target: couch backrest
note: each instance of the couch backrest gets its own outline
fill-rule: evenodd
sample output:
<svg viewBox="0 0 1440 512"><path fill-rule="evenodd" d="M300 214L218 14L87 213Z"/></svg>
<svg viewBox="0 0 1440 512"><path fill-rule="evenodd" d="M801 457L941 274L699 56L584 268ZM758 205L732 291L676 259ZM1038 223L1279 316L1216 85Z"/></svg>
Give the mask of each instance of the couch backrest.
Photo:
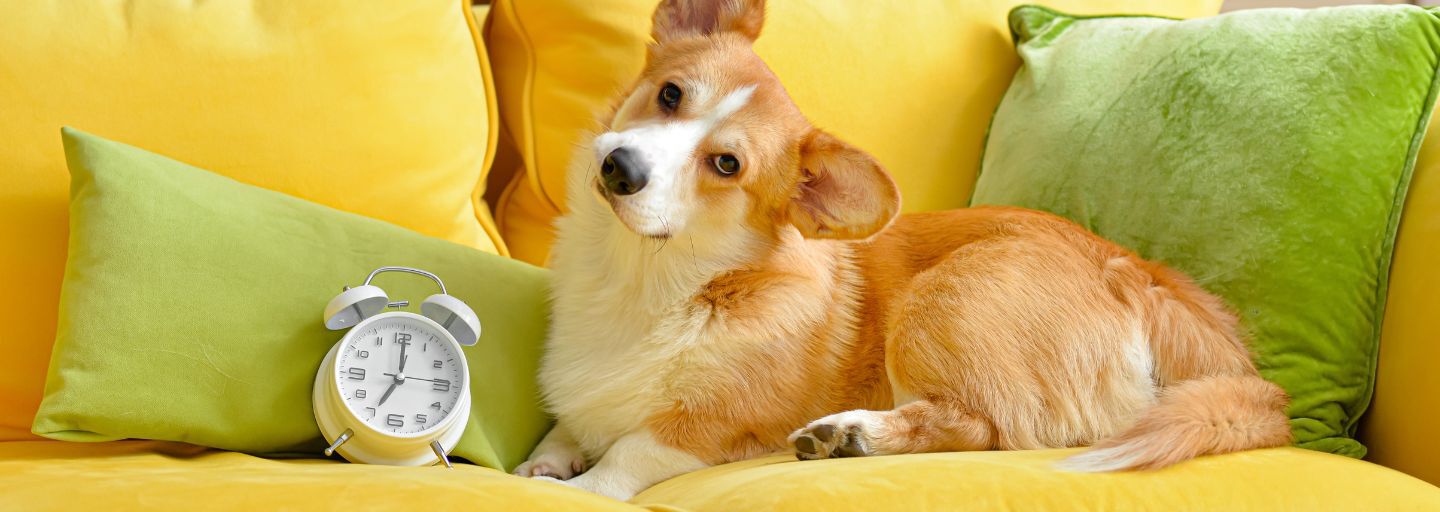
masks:
<svg viewBox="0 0 1440 512"><path fill-rule="evenodd" d="M1408 473L1440 485L1440 448L1435 427L1440 421L1440 339L1440 128L1433 119L1419 154L1397 235L1378 359L1377 382L1370 407L1361 421L1360 438L1370 449L1367 459Z"/></svg>

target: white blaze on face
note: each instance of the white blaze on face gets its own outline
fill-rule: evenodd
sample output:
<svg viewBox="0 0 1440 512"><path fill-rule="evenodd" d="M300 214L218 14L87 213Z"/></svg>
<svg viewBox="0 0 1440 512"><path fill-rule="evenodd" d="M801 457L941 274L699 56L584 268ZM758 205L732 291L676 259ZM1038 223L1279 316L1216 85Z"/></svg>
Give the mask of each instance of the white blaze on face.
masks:
<svg viewBox="0 0 1440 512"><path fill-rule="evenodd" d="M646 123L618 132L606 132L597 137L592 144L597 161L603 162L604 158L618 148L625 147L635 152L646 167L648 182L639 193L618 198L615 205L616 213L634 230L644 235L669 236L681 230L696 206L695 174L687 171L698 146L715 128L719 123L744 107L755 90L755 86L749 85L730 92L714 105L708 113L693 120ZM701 88L687 89L682 102L705 101L712 95Z"/></svg>

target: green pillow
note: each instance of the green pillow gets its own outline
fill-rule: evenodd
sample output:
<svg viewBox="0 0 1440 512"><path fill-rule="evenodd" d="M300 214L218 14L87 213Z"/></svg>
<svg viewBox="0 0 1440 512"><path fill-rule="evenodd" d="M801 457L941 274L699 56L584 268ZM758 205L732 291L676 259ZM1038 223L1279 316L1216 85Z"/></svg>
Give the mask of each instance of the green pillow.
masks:
<svg viewBox="0 0 1440 512"><path fill-rule="evenodd" d="M43 399L32 430L41 436L68 441L102 441L129 438L169 440L253 453L318 452L324 445L311 411L311 389L320 361L344 332L326 330L322 320L324 305L346 285L359 285L370 271L384 265L414 266L439 274L451 294L471 305L484 325L479 344L465 349L471 376L472 416L454 454L481 465L505 469L521 463L549 425L539 403L535 377L547 321L548 271L237 181L67 127L64 142L72 183L70 247L61 298L59 327ZM433 283L415 276L391 273L376 278L393 300L410 299L414 308L435 289Z"/></svg>
<svg viewBox="0 0 1440 512"><path fill-rule="evenodd" d="M1434 101L1440 25L1430 11L1411 6L1370 6L1307 10L1254 10L1189 21L1127 16L1079 17L1027 5L1011 12L1010 22L1023 62L993 119L972 204L1018 205L1057 213L1127 247L1186 272L1208 290L1223 297L1242 317L1263 375L1291 393L1290 421L1298 446L1358 457L1366 450L1351 436L1371 397L1380 326L1394 236L1414 161Z"/></svg>

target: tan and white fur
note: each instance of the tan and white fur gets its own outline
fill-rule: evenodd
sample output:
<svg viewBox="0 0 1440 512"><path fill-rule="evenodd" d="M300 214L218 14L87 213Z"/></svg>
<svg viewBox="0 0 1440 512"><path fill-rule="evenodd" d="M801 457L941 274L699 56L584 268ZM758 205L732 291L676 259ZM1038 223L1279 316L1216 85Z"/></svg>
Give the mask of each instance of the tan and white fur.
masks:
<svg viewBox="0 0 1440 512"><path fill-rule="evenodd" d="M1258 376L1231 312L1184 276L1044 212L990 207L900 216L897 187L871 156L810 124L751 47L763 23L763 0L664 0L657 9L645 70L575 161L568 178L568 213L557 222L553 324L539 379L557 424L516 474L551 479L623 500L662 480L701 468L789 449L804 459L925 452L1096 446L1062 463L1069 470L1099 471L1165 467L1197 456L1288 444L1285 393Z"/></svg>

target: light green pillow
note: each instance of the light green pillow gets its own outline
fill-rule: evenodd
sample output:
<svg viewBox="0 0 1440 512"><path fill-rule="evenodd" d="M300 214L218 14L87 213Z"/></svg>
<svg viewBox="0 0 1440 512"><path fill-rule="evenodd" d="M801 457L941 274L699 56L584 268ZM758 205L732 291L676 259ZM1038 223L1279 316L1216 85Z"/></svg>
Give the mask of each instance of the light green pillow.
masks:
<svg viewBox="0 0 1440 512"><path fill-rule="evenodd" d="M1393 240L1414 161L1435 97L1436 64L1440 59L1440 24L1430 11L1410 6L1366 6L1309 10L1253 10L1188 21L1141 17L1076 17L1037 7L1018 7L1009 18L1023 64L994 116L972 204L1019 205L1055 212L1125 246L1184 271L1236 308L1249 332L1262 374L1291 393L1291 424L1298 446L1359 457L1366 449L1351 436L1370 399Z"/></svg>
<svg viewBox="0 0 1440 512"><path fill-rule="evenodd" d="M311 410L311 386L322 358L343 333L323 327L324 305L346 285L359 285L370 271L384 265L414 266L439 274L452 294L472 307L484 325L479 344L465 349L471 375L472 417L454 454L481 465L505 469L522 462L548 426L534 381L547 321L548 271L243 183L132 147L66 128L63 139L72 180L70 247L61 299L59 327L43 399L32 429L41 436L67 441L100 441L130 438L169 440L253 453L318 452L323 444ZM415 305L434 291L432 282L401 274L383 274L375 281L395 300L408 298Z"/></svg>

